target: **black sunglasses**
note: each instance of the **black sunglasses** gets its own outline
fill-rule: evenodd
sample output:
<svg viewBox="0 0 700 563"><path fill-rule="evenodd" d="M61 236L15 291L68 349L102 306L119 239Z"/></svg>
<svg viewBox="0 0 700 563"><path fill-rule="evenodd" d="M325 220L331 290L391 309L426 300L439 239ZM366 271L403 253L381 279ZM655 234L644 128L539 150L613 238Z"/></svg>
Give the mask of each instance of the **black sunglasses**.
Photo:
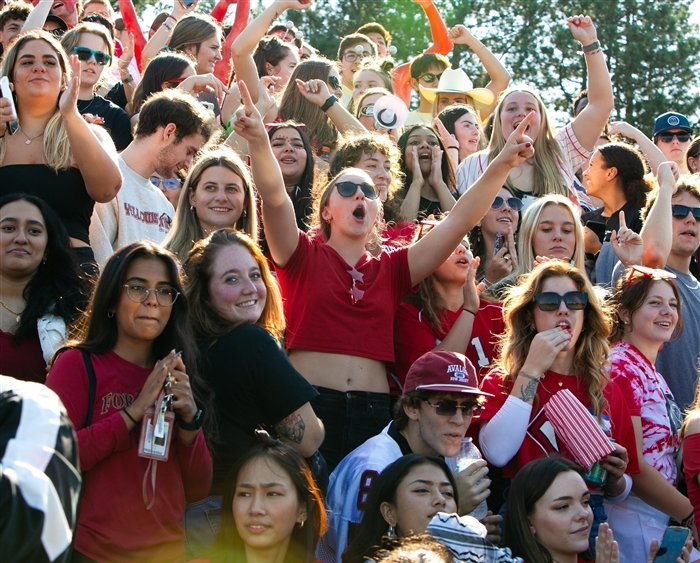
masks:
<svg viewBox="0 0 700 563"><path fill-rule="evenodd" d="M328 79L328 83L334 90L338 90L341 89L340 81L338 77L334 75L329 75Z"/></svg>
<svg viewBox="0 0 700 563"><path fill-rule="evenodd" d="M107 53L100 51L95 51L86 47L81 47L77 46L72 48L72 52L78 56L79 60L84 62L90 60L94 55L95 61L98 65L103 66L107 65L111 60L111 56Z"/></svg>
<svg viewBox="0 0 700 563"><path fill-rule="evenodd" d="M424 74L419 76L418 78L431 83L439 80L441 77L443 73L436 74L432 73L426 73Z"/></svg>
<svg viewBox="0 0 700 563"><path fill-rule="evenodd" d="M679 143L688 142L692 136L688 133L670 133L668 134L661 134L657 137L663 142L668 143L672 142L673 138L676 137Z"/></svg>
<svg viewBox="0 0 700 563"><path fill-rule="evenodd" d="M582 310L587 306L588 300L588 293L580 291L570 291L563 295L553 292L545 292L534 295L534 299L541 311L549 312L558 310L563 300L568 310Z"/></svg>
<svg viewBox="0 0 700 563"><path fill-rule="evenodd" d="M379 197L379 190L374 186L366 182L358 183L347 181L342 182L337 182L335 185L340 195L344 197L351 197L355 195L358 187L360 187L363 194L367 199L375 199Z"/></svg>
<svg viewBox="0 0 700 563"><path fill-rule="evenodd" d="M691 211L695 220L700 221L700 207L690 207L685 205L675 204L672 207L672 217L679 219L685 219L688 215Z"/></svg>
<svg viewBox="0 0 700 563"><path fill-rule="evenodd" d="M363 116L373 117L374 115L374 105L369 105L361 108L359 113Z"/></svg>
<svg viewBox="0 0 700 563"><path fill-rule="evenodd" d="M55 37L59 38L63 36L65 34L66 30L59 28L58 28L51 30L47 32L49 33Z"/></svg>
<svg viewBox="0 0 700 563"><path fill-rule="evenodd" d="M520 211L523 206L523 202L518 198L512 197L505 199L499 196L497 196L494 200L491 206L492 209L500 209L504 203L507 203L508 207L516 211Z"/></svg>
<svg viewBox="0 0 700 563"><path fill-rule="evenodd" d="M458 409L460 409L463 417L474 416L478 416L484 410L481 404L471 402L464 404L459 404L453 400L444 400L434 403L424 399L424 402L431 406L436 408L436 414L442 416L447 416L451 417L455 415Z"/></svg>

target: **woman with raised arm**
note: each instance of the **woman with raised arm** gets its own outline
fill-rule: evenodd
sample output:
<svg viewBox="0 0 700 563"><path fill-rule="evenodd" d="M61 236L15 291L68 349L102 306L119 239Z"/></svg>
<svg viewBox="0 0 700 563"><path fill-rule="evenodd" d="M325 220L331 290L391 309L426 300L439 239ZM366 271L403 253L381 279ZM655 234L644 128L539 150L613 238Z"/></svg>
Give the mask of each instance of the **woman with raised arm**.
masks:
<svg viewBox="0 0 700 563"><path fill-rule="evenodd" d="M249 141L253 177L261 195L266 237L286 301L286 316L288 320L287 343L292 363L322 393L313 406L324 423L327 437L321 450L332 467L347 453L381 430L390 417L385 363L393 360L393 338L389 338L396 309L409 290L443 263L470 229L482 216L512 167L532 156L534 151L524 131L535 115L526 117L470 196L457 204L448 217L414 245L372 257L365 248L378 220L379 192L366 173L358 169L347 169L339 174L321 191L317 207L316 220L323 235L312 238L298 229L292 203L287 194L259 113L255 108L244 84L239 83L244 107L238 110L235 125L237 132Z"/></svg>
<svg viewBox="0 0 700 563"><path fill-rule="evenodd" d="M554 134L544 104L539 96L533 89L523 86L515 86L502 93L495 111L494 125L489 148L466 159L457 170L459 192L464 193L484 171L486 166L500 151L507 138L529 112L534 111L536 115L527 132L534 140L536 156L517 167L508 177L507 184L521 200L526 196L538 197L552 193L568 196L578 205L578 198L574 184L574 171L589 158L613 108L613 97L610 77L603 52L597 39L597 31L590 17L586 16L568 17L567 24L574 38L582 44L587 69L589 102L585 109L568 125Z"/></svg>
<svg viewBox="0 0 700 563"><path fill-rule="evenodd" d="M41 197L57 213L68 233L80 266L87 271L94 272L94 255L90 245L88 229L95 201L105 203L114 199L123 181L117 163L117 155L109 135L100 127L88 125L78 111L77 104L81 78L80 62L76 55L71 55L70 61L54 36L42 31L23 34L4 55L0 75L9 77L13 92L17 115L13 116L10 110L10 100L0 97L0 196L21 192ZM15 135L8 132L8 122L19 120L20 127Z"/></svg>

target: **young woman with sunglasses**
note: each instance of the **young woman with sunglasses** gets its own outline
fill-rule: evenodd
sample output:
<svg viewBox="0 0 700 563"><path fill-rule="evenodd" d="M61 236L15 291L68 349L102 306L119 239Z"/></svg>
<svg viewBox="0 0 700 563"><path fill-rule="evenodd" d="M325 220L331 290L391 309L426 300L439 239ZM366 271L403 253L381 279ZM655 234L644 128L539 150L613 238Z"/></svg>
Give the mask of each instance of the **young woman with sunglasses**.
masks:
<svg viewBox="0 0 700 563"><path fill-rule="evenodd" d="M88 23L84 22L65 33L61 38L61 45L68 54L75 54L79 58L81 71L80 90L78 97L78 111L83 115L88 115L91 122L102 125L110 135L118 151L123 150L132 140L132 135L129 117L123 109L101 96L95 93L99 85L104 70L110 63L114 54L113 40L104 26L94 23Z"/></svg>
<svg viewBox="0 0 700 563"><path fill-rule="evenodd" d="M257 242L258 226L255 192L247 168L238 155L227 146L223 145L203 151L189 170L182 189L173 225L162 244L175 254L181 262L185 261L190 250L197 241L222 228L234 228L245 233Z"/></svg>
<svg viewBox="0 0 700 563"><path fill-rule="evenodd" d="M606 435L615 441L615 452L597 462L609 473L605 484L590 484L597 521L605 521L602 512L603 496L622 497L628 493L631 483L624 475L639 472L632 424L625 400L616 384L610 381L605 366L609 349L607 340L612 326L609 313L583 272L567 263L558 260L543 263L521 278L518 285L511 287L503 306L503 315L506 329L501 341L500 355L493 369L482 382L482 390L495 395L486 404L481 417L480 446L486 459L495 466L503 468L503 477L512 478L518 470L532 460L558 452L568 458L572 455L551 433L551 425L544 407L554 394L566 388L591 412Z"/></svg>
<svg viewBox="0 0 700 563"><path fill-rule="evenodd" d="M635 432L640 473L632 476L633 492L622 502L606 505L609 521L619 545L621 563L632 563L647 558L650 539L660 539L669 522L669 516L680 523L694 514L690 501L675 488L678 480L676 457L680 442L679 431L683 417L664 379L654 366L658 350L682 331L680 308L681 297L675 282L676 275L670 272L637 266L627 270L618 283L614 301L617 312L617 321L610 340L615 343L609 355L611 379L618 385L626 398Z"/></svg>
<svg viewBox="0 0 700 563"><path fill-rule="evenodd" d="M537 155L534 160L526 162L509 176L507 184L521 200L525 196L538 197L549 194L558 194L570 197L578 206L578 198L574 184L574 172L589 156L604 127L613 108L612 86L603 51L598 41L595 26L589 16L573 16L568 18L567 24L573 36L583 47L588 79L588 105L574 120L555 134L552 128L545 106L537 92L527 86L514 86L502 93L496 106L493 129L488 150L471 155L458 167L457 174L459 192L464 193L481 174L488 162L498 154L509 135L529 112L535 111L537 116L527 133L534 139Z"/></svg>
<svg viewBox="0 0 700 563"><path fill-rule="evenodd" d="M477 273L477 280L484 283L487 288L508 276L518 269L518 249L516 245L516 240L519 232L521 219L522 201L514 196L506 187L501 187L489 210L479 223L470 231L469 239L474 255L479 257L480 261Z"/></svg>
<svg viewBox="0 0 700 563"><path fill-rule="evenodd" d="M162 191L168 201L172 204L174 209L177 210L180 196L182 190L183 180L180 176L183 173L179 171L173 176L168 178L164 178L155 171L149 178L151 184Z"/></svg>
<svg viewBox="0 0 700 563"><path fill-rule="evenodd" d="M454 167L437 132L432 126L422 125L413 125L402 134L397 143L402 154L401 168L405 178L403 189L399 195L402 199L401 212L405 219L411 221L433 215L437 215L450 211L459 195L456 190Z"/></svg>
<svg viewBox="0 0 700 563"><path fill-rule="evenodd" d="M365 171L349 168L334 177L319 193L315 218L322 235L312 238L297 229L294 212L259 115L244 86L240 83L244 106L237 113L236 130L249 141L253 177L262 197L266 236L281 285L288 320L287 343L292 363L308 380L323 392L314 405L326 428L327 437L321 451L333 467L350 451L381 430L390 418L385 362L393 360L393 341L385 337L390 333L395 312L406 293L445 261L470 228L486 210L483 198L493 194L511 167L532 154L528 139L522 135L532 116L516 131L480 186L484 193L466 199L439 225L414 245L373 257L365 249L379 219L379 192Z"/></svg>
<svg viewBox="0 0 700 563"><path fill-rule="evenodd" d="M95 201L108 202L116 196L122 182L112 141L102 127L89 125L78 112L77 105L82 72L78 57L72 54L70 62L60 44L49 33L37 31L24 34L5 53L0 74L9 78L13 92L17 115L12 115L9 99L0 98L0 195L22 192L42 197L57 214L67 230L80 267L87 272L94 273L94 253L90 247L89 226ZM8 133L8 126L16 117L20 127L14 135Z"/></svg>
<svg viewBox="0 0 700 563"><path fill-rule="evenodd" d="M89 305L80 322L77 340L59 353L45 383L60 397L77 432L81 467L84 477L80 513L74 539L74 561L182 561L184 557L184 537L182 525L186 502L195 502L207 494L212 480L212 460L201 427L209 415L204 405L202 384L196 373L196 346L187 322L187 299L182 295L177 260L169 253L153 243L134 243L118 250L106 264L96 286ZM167 461L153 461L139 456L139 440L146 408L154 405L168 378L173 396L172 405L177 417L169 435L170 447Z"/></svg>
<svg viewBox="0 0 700 563"><path fill-rule="evenodd" d="M374 114L374 104L382 97L392 93L384 87L373 87L365 90L362 94L358 95L353 112L355 116L364 127L369 131L373 133L378 132L384 134L389 134L392 138L396 138L397 129L390 131L377 126Z"/></svg>

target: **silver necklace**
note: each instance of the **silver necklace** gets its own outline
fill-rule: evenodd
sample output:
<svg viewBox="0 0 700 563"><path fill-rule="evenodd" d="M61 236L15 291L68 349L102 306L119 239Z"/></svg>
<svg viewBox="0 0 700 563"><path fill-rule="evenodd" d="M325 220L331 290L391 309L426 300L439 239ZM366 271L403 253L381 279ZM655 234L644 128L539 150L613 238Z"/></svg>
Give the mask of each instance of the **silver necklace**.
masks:
<svg viewBox="0 0 700 563"><path fill-rule="evenodd" d="M19 130L27 139L24 144L26 145L30 145L32 143L31 142L44 135L44 131L43 131L39 134L35 136L30 138L22 128L20 126Z"/></svg>

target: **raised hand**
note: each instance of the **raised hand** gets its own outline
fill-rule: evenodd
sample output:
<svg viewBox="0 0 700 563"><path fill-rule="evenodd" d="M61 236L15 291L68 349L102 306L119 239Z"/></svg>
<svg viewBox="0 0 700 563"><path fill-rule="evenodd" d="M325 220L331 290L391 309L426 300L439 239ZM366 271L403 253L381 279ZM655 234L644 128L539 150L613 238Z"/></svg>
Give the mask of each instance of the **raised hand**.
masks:
<svg viewBox="0 0 700 563"><path fill-rule="evenodd" d="M471 32L463 25L457 25L448 30L448 36L451 41L456 44L466 44L468 39L472 37Z"/></svg>
<svg viewBox="0 0 700 563"><path fill-rule="evenodd" d="M540 332L536 334L531 343L522 371L531 374L544 374L552 365L558 354L568 345L571 340L571 334L566 330L556 326L555 328Z"/></svg>
<svg viewBox="0 0 700 563"><path fill-rule="evenodd" d="M580 42L583 47L594 43L597 39L597 31L590 16L576 15L568 18L566 23L575 39Z"/></svg>
<svg viewBox="0 0 700 563"><path fill-rule="evenodd" d="M480 305L480 294L485 287L483 283L476 285L476 272L480 263L480 257L475 257L470 262L468 266L466 279L463 288L464 308L471 310L469 311L477 312Z"/></svg>
<svg viewBox="0 0 700 563"><path fill-rule="evenodd" d="M166 357L161 360L157 361L151 373L146 380L143 387L135 401L128 408L129 416L138 422L143 417L145 409L155 403L163 387L165 379L170 371L179 365L184 372L184 367L179 356L173 349ZM181 363L176 363L178 359Z"/></svg>
<svg viewBox="0 0 700 563"><path fill-rule="evenodd" d="M262 117L252 101L250 94L244 82L239 80L238 85L243 105L236 112L232 123L234 131L249 142L262 140L269 142L265 128L262 121Z"/></svg>
<svg viewBox="0 0 700 563"><path fill-rule="evenodd" d="M412 184L419 184L422 186L424 182L419 160L418 149L417 145L414 145L407 148L411 152L413 157L412 172Z"/></svg>
<svg viewBox="0 0 700 563"><path fill-rule="evenodd" d="M7 123L13 121L17 120L17 116L12 113L11 104L10 100L4 97L0 97L0 137L4 136L7 131Z"/></svg>
<svg viewBox="0 0 700 563"><path fill-rule="evenodd" d="M80 86L81 66L77 55L71 54L69 58L72 73L71 77L61 95L59 101L59 111L64 118L73 113L78 114L77 107L77 103Z"/></svg>
<svg viewBox="0 0 700 563"><path fill-rule="evenodd" d="M619 563L619 551L617 542L614 540L612 531L607 523L602 523L599 528L599 532L596 541L596 563Z"/></svg>
<svg viewBox="0 0 700 563"><path fill-rule="evenodd" d="M298 10L305 10L309 9L312 5L312 0L277 0L274 4L279 6L279 10L285 10L289 9Z"/></svg>
<svg viewBox="0 0 700 563"><path fill-rule="evenodd" d="M306 82L299 79L296 79L297 86L302 96L319 107L325 103L331 95L328 86L324 80L318 79L313 79Z"/></svg>
<svg viewBox="0 0 700 563"><path fill-rule="evenodd" d="M127 43L123 45L124 49L123 53L118 60L117 65L120 72L126 73L134 55L134 36L132 33L128 33L128 38Z"/></svg>
<svg viewBox="0 0 700 563"><path fill-rule="evenodd" d="M639 133L638 129L630 124L624 121L615 121L611 122L608 128L608 135L620 135L625 137L632 138Z"/></svg>
<svg viewBox="0 0 700 563"><path fill-rule="evenodd" d="M459 143L455 135L448 132L443 123L440 119L436 118L433 120L433 124L438 133L443 144L447 148L456 146L459 150Z"/></svg>
<svg viewBox="0 0 700 563"><path fill-rule="evenodd" d="M495 160L503 163L512 168L516 167L525 162L528 158L532 158L535 153L533 140L524 133L534 118L535 113L533 110L525 117L514 131L510 135L504 147Z"/></svg>
<svg viewBox="0 0 700 563"><path fill-rule="evenodd" d="M177 20L190 13L194 11L198 3L198 0L194 0L191 6L187 7L183 4L182 0L175 0L173 8L173 14Z"/></svg>
<svg viewBox="0 0 700 563"><path fill-rule="evenodd" d="M168 376L170 379L173 398L172 406L174 411L186 422L191 422L197 411L197 407L193 397L190 381L185 369L181 356L178 356L170 366Z"/></svg>
<svg viewBox="0 0 700 563"><path fill-rule="evenodd" d="M442 172L442 164L443 150L437 145L432 148L432 155L431 168L429 178L429 184L434 188L436 188L442 184L445 184Z"/></svg>
<svg viewBox="0 0 700 563"><path fill-rule="evenodd" d="M678 164L674 162L665 162L660 164L657 173L657 177L660 188L665 187L672 187L672 193L675 193L677 188L676 183L680 174Z"/></svg>
<svg viewBox="0 0 700 563"><path fill-rule="evenodd" d="M488 474L487 464L485 460L481 459L470 464L466 469L458 472L454 475L457 486L458 494L460 502L460 514L468 514L478 507L490 494L489 487L492 481L487 478Z"/></svg>
<svg viewBox="0 0 700 563"><path fill-rule="evenodd" d="M213 74L209 73L205 74L190 76L177 86L179 88L195 95L201 92L214 92L220 105L225 94L229 93L229 89Z"/></svg>
<svg viewBox="0 0 700 563"><path fill-rule="evenodd" d="M619 215L619 231L612 231L610 240L613 250L620 261L626 266L637 264L642 264L643 254L643 240L640 235L627 227L624 212L620 210Z"/></svg>

